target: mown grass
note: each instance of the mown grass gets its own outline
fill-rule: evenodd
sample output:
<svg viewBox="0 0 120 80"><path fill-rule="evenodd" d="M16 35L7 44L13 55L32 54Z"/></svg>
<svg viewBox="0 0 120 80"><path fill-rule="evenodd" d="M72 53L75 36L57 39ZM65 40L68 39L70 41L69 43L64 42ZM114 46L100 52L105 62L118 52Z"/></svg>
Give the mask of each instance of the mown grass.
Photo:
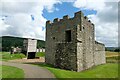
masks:
<svg viewBox="0 0 120 80"><path fill-rule="evenodd" d="M37 52L36 55L36 57L45 57L45 52Z"/></svg>
<svg viewBox="0 0 120 80"><path fill-rule="evenodd" d="M0 66L1 69L2 67L2 76L0 76L0 77L5 78L24 78L24 71L21 69L15 67L2 65L3 66Z"/></svg>
<svg viewBox="0 0 120 80"><path fill-rule="evenodd" d="M2 77L2 65L0 65L0 80Z"/></svg>
<svg viewBox="0 0 120 80"><path fill-rule="evenodd" d="M62 78L117 78L118 76L118 63L114 63L118 60L118 53L114 52L106 52L106 56L110 56L105 58L108 60L106 61L110 60L114 61L113 60L115 61L111 63L105 63L107 64L95 66L90 69L80 72L70 71L61 69L55 68L53 66L46 64L36 64L39 66L46 68L54 74L56 78L58 78L62 80L64 79Z"/></svg>
<svg viewBox="0 0 120 80"><path fill-rule="evenodd" d="M7 61L9 60L20 59L27 57L25 55L21 53L11 54L9 53L11 52L0 52L0 57L2 57L1 61L2 60ZM45 53L43 52L38 52L37 54L36 52L36 57L45 57Z"/></svg>
<svg viewBox="0 0 120 80"><path fill-rule="evenodd" d="M10 52L0 52L1 57L2 55L2 60L4 61L16 59L21 59L25 57L25 55L21 53L14 54L10 54Z"/></svg>
<svg viewBox="0 0 120 80"><path fill-rule="evenodd" d="M96 66L95 66L90 69L80 72L71 71L65 70L60 69L52 67L52 66L45 64L36 64L39 66L46 68L52 72L56 77L57 78L117 78L118 76L118 64L114 64L108 63L107 64Z"/></svg>

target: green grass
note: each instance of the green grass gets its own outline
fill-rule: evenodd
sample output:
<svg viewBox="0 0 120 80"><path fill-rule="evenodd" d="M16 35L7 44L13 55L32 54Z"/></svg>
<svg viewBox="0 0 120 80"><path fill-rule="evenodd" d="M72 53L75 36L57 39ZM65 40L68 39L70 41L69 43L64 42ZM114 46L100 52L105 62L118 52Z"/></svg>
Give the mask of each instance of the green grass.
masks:
<svg viewBox="0 0 120 80"><path fill-rule="evenodd" d="M2 59L0 58L2 60L6 61L16 59L21 59L26 57L24 54L20 53L14 54L10 54L10 52L0 52L0 57L2 57ZM45 53L43 52L38 52L37 54L36 52L36 57L45 57Z"/></svg>
<svg viewBox="0 0 120 80"><path fill-rule="evenodd" d="M77 72L65 70L60 69L52 67L52 66L45 64L40 64L37 66L41 66L48 69L49 70L57 77L55 78L114 78L118 77L118 64L113 64L107 63L107 64L96 66L92 68L81 72Z"/></svg>
<svg viewBox="0 0 120 80"><path fill-rule="evenodd" d="M55 68L53 66L45 64L36 64L39 66L46 68L54 74L56 78L61 78L59 79L68 78L117 78L118 76L118 64L116 63L105 63L107 64L95 66L90 69L80 72L70 71L61 69ZM119 54L115 52L114 52L106 52L106 55L110 57L105 58L108 60L106 61L111 60L117 61L118 60L118 56L115 56Z"/></svg>
<svg viewBox="0 0 120 80"><path fill-rule="evenodd" d="M2 78L24 78L24 71L21 69L15 67L2 65L1 67L0 65L0 69L2 66Z"/></svg>
<svg viewBox="0 0 120 80"><path fill-rule="evenodd" d="M0 80L2 77L2 65L0 65Z"/></svg>
<svg viewBox="0 0 120 80"><path fill-rule="evenodd" d="M9 60L17 59L21 59L25 57L25 55L20 53L16 54L10 54L10 52L0 52L1 57L2 55L2 60L6 61Z"/></svg>
<svg viewBox="0 0 120 80"><path fill-rule="evenodd" d="M36 57L45 57L45 52L37 52L36 55Z"/></svg>

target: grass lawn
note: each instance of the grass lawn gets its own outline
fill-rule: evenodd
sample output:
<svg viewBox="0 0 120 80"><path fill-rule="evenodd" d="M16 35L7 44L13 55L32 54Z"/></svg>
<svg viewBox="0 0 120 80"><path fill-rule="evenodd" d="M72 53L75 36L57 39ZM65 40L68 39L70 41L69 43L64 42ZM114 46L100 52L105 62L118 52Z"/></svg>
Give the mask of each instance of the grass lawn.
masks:
<svg viewBox="0 0 120 80"><path fill-rule="evenodd" d="M23 54L21 53L14 54L10 54L10 52L0 52L0 57L2 57L1 61L2 60L7 61L7 60L20 59L27 57ZM36 57L45 57L45 53L43 52L38 52L37 54L36 52Z"/></svg>
<svg viewBox="0 0 120 80"><path fill-rule="evenodd" d="M1 57L2 55L2 60L7 61L7 60L20 59L25 57L25 55L20 53L16 54L10 54L10 52L0 52Z"/></svg>
<svg viewBox="0 0 120 80"><path fill-rule="evenodd" d="M0 80L2 77L2 65L0 65Z"/></svg>
<svg viewBox="0 0 120 80"><path fill-rule="evenodd" d="M36 55L36 57L45 57L45 52L37 52Z"/></svg>
<svg viewBox="0 0 120 80"><path fill-rule="evenodd" d="M24 78L24 71L21 69L15 67L2 65L3 66L0 66L1 69L2 67L2 78ZM0 75L0 77L1 77L1 76Z"/></svg>
<svg viewBox="0 0 120 80"><path fill-rule="evenodd" d="M117 78L118 76L118 65L119 64L115 63L118 59L118 53L116 52L108 52L107 50L106 54L106 58L108 62L111 60L114 62L110 63L105 63L107 64L95 66L90 69L80 72L77 72L65 70L61 69L55 68L52 66L45 64L38 64L36 65L41 66L48 69L49 70L57 77L55 78Z"/></svg>
<svg viewBox="0 0 120 80"><path fill-rule="evenodd" d="M41 66L48 69L49 70L57 77L55 78L114 78L118 77L118 64L112 63L107 63L107 64L96 66L88 70L80 72L76 72L72 71L64 70L52 67L52 66L45 64L38 64L40 65L36 64L39 66Z"/></svg>

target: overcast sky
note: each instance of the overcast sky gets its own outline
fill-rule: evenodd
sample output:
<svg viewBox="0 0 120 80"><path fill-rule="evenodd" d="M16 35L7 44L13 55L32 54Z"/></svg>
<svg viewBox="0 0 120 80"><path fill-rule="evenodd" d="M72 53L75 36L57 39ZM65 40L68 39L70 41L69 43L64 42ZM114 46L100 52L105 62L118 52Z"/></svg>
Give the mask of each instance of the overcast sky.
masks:
<svg viewBox="0 0 120 80"><path fill-rule="evenodd" d="M43 0L45 1L39 0L1 0L0 3L0 36L13 36L29 38L34 38L42 40L45 40L45 23L47 20L51 20L51 21L55 18L61 18L65 15L70 15L68 16L73 17L75 12L82 10L87 17L95 24L95 39L98 41L103 43L107 46L112 47L112 46L114 47L118 46L118 1L120 0L97 0L99 1L93 0Z"/></svg>

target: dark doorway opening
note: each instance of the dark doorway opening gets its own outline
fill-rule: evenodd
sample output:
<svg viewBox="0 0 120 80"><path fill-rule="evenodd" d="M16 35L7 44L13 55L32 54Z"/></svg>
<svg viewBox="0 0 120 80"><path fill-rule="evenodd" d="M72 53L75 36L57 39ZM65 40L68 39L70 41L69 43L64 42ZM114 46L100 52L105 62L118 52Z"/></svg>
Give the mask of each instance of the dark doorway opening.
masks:
<svg viewBox="0 0 120 80"><path fill-rule="evenodd" d="M71 30L67 30L65 35L66 41L67 42L71 42Z"/></svg>
<svg viewBox="0 0 120 80"><path fill-rule="evenodd" d="M35 57L36 52L28 52L28 56L27 59L34 59Z"/></svg>

